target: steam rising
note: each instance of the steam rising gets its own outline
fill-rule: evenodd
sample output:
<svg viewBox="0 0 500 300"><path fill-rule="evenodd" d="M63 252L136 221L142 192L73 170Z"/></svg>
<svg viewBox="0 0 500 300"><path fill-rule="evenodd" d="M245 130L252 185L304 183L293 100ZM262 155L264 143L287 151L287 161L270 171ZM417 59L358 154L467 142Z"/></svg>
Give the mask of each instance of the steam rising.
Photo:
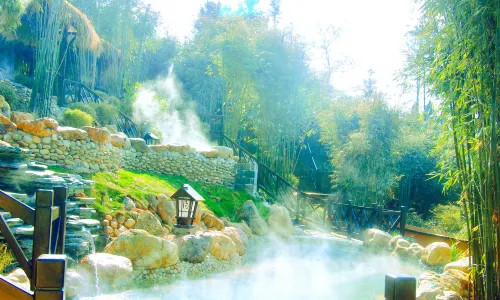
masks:
<svg viewBox="0 0 500 300"><path fill-rule="evenodd" d="M137 287L128 291L110 295L103 295L95 299L194 299L231 300L229 299L284 299L288 300L301 299L384 299L384 278L386 273L403 272L414 276L420 274L421 269L416 266L399 261L396 257L386 256L370 256L355 247L351 248L338 243L312 241L298 242L289 241L285 242L275 239L270 244L260 245L249 244L248 252L245 257L246 263L235 270L223 273L210 275L204 278L179 280L171 283L157 284L149 288Z"/></svg>
<svg viewBox="0 0 500 300"><path fill-rule="evenodd" d="M154 83L140 89L133 105L133 116L135 120L141 123L148 123L161 133L161 140L162 144L187 144L199 150L206 150L211 148L210 144L203 131L201 122L196 114L193 104L184 101L181 96L172 71L174 65L170 66L167 78L162 80L158 80ZM161 102L166 99L166 106Z"/></svg>

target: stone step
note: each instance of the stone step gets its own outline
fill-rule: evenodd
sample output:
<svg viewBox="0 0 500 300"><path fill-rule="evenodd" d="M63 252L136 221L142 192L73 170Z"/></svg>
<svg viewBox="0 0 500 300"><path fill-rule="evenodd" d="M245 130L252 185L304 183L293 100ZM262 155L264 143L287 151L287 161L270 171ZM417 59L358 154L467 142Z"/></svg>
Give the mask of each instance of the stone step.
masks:
<svg viewBox="0 0 500 300"><path fill-rule="evenodd" d="M249 184L253 185L254 182L254 178L244 177L239 177L235 178L235 184Z"/></svg>
<svg viewBox="0 0 500 300"><path fill-rule="evenodd" d="M82 198L84 197L69 197L68 200L72 202L75 202L79 204L90 205L92 205L96 199L97 198L88 197Z"/></svg>
<svg viewBox="0 0 500 300"><path fill-rule="evenodd" d="M82 207L74 207L67 210L68 214L72 214L80 216L82 218L87 219L97 214L97 213L96 209L92 208Z"/></svg>

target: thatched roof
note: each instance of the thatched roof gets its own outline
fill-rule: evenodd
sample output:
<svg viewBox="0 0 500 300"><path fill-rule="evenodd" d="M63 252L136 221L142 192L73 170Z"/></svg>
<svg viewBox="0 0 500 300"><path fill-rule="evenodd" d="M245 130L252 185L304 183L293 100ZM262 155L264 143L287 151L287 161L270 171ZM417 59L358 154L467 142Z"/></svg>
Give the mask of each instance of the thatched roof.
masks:
<svg viewBox="0 0 500 300"><path fill-rule="evenodd" d="M64 14L63 12L64 18L63 22L67 29L77 32L77 38L75 41L76 45L81 49L88 50L98 56L103 52L104 48L108 49L105 51L115 51L112 46L105 42L100 38L88 16L86 15L74 5L65 0L63 4ZM29 24L35 24L35 22L22 22L21 26L14 32L1 32L0 35L4 36L7 40L17 41L27 45L35 47L36 45L36 41L33 33L33 29ZM22 19L26 21L32 19L36 18L36 13L40 11L40 6L38 2L31 0L27 6Z"/></svg>

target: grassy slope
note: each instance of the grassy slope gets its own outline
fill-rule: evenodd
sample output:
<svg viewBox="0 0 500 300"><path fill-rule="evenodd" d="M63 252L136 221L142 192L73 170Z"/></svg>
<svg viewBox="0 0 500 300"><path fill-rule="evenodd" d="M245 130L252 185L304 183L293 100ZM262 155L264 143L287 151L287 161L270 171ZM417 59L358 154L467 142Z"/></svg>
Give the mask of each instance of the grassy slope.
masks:
<svg viewBox="0 0 500 300"><path fill-rule="evenodd" d="M200 182L191 182L180 176L143 173L122 170L115 173L103 172L98 172L91 177L96 183L92 196L97 198L95 205L97 209L100 213L104 213L119 210L121 209L121 203L124 196L130 195L136 199L145 203L149 194L158 194L162 193L168 196L172 194L185 183L189 184L205 198L203 206L214 212L219 217L226 216L233 221L238 221L237 216L239 209L246 200L253 200L260 212L266 219L269 214L269 211L262 202L254 198L246 192L233 190L225 187L210 185Z"/></svg>

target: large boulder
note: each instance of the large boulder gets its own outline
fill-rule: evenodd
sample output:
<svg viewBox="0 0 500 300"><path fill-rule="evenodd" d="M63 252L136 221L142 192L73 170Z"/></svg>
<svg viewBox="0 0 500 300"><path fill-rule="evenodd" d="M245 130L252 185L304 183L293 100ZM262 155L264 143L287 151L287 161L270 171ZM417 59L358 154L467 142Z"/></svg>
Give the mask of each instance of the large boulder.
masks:
<svg viewBox="0 0 500 300"><path fill-rule="evenodd" d="M91 280L95 280L96 275L100 286L105 287L118 287L127 286L133 278L132 273L133 269L131 260L127 257L115 255L107 253L97 253L85 256L77 267L78 272L86 278L91 278ZM96 282L92 283L96 285Z"/></svg>
<svg viewBox="0 0 500 300"><path fill-rule="evenodd" d="M17 126L7 117L1 114L0 115L0 134L4 134L8 132L14 132L17 130Z"/></svg>
<svg viewBox="0 0 500 300"><path fill-rule="evenodd" d="M146 211L143 211L138 215L136 223L134 228L136 229L140 229L144 230L153 235L162 236L164 233L163 228L158 218L149 211L145 210Z"/></svg>
<svg viewBox="0 0 500 300"><path fill-rule="evenodd" d="M253 201L249 200L243 204L239 214L240 218L246 222L254 234L259 235L266 235L268 232L268 225L259 213Z"/></svg>
<svg viewBox="0 0 500 300"><path fill-rule="evenodd" d="M71 298L78 296L81 296L90 292L95 292L93 291L89 291L88 287L85 283L91 279L85 278L79 273L74 269L66 269L65 284L65 289L64 287L66 297Z"/></svg>
<svg viewBox="0 0 500 300"><path fill-rule="evenodd" d="M164 195L158 195L157 200L158 198L157 212L159 216L162 221L169 225L174 225L176 222L176 208L174 202Z"/></svg>
<svg viewBox="0 0 500 300"><path fill-rule="evenodd" d="M5 100L4 96L0 95L0 115L2 115L8 118L10 118L11 113L11 109L9 103Z"/></svg>
<svg viewBox="0 0 500 300"><path fill-rule="evenodd" d="M16 124L17 124L24 121L33 121L34 119L34 117L29 113L18 111L12 111L11 114L10 118L12 119L10 120Z"/></svg>
<svg viewBox="0 0 500 300"><path fill-rule="evenodd" d="M248 225L245 221L237 222L232 222L226 217L222 217L221 219L226 227L233 227L238 228L244 231L244 232L247 236L248 237L252 235L253 234L252 231Z"/></svg>
<svg viewBox="0 0 500 300"><path fill-rule="evenodd" d="M446 243L442 242L434 242L425 247L422 253L421 259L427 264L431 266L439 265L443 265L447 264L451 262L451 250L450 246Z"/></svg>
<svg viewBox="0 0 500 300"><path fill-rule="evenodd" d="M55 133L57 128L60 124L55 120L47 117L29 121L28 120L17 123L18 129L35 136L42 137L49 136Z"/></svg>
<svg viewBox="0 0 500 300"><path fill-rule="evenodd" d="M64 139L69 140L83 140L88 137L88 133L84 130L76 128L70 127L59 126L56 130L56 133Z"/></svg>
<svg viewBox="0 0 500 300"><path fill-rule="evenodd" d="M380 252L388 249L389 247L389 242L391 241L392 237L391 235L384 231L378 229L372 228L371 229L367 229L364 234L363 245L368 249L376 252Z"/></svg>
<svg viewBox="0 0 500 300"><path fill-rule="evenodd" d="M458 279L451 275L447 273L440 274L430 271L426 271L421 274L418 281L418 285L416 295L416 300L434 300L438 297L444 296L445 291L457 292L460 296L463 292L461 283Z"/></svg>
<svg viewBox="0 0 500 300"><path fill-rule="evenodd" d="M245 233L241 229L233 227L225 227L221 232L227 236L231 238L236 247L236 252L241 256L245 254L246 252L246 247L248 244L248 238Z"/></svg>
<svg viewBox="0 0 500 300"><path fill-rule="evenodd" d="M219 153L219 150L215 149L209 149L211 150L207 150L199 151L200 154L207 158L212 158L216 157Z"/></svg>
<svg viewBox="0 0 500 300"><path fill-rule="evenodd" d="M204 210L201 214L201 220L205 225L208 228L214 228L218 230L220 230L224 229L224 223L211 212Z"/></svg>
<svg viewBox="0 0 500 300"><path fill-rule="evenodd" d="M271 205L270 208L271 214L268 219L267 222L269 226L269 231L274 233L279 236L287 238L291 236L294 230L292 221L288 211L285 207L277 205Z"/></svg>
<svg viewBox="0 0 500 300"><path fill-rule="evenodd" d="M175 264L179 261L178 248L176 244L152 235L144 230L138 229L132 229L121 234L110 243L106 247L104 251L107 253L123 256L129 258L132 262L134 268L151 269L160 268Z"/></svg>
<svg viewBox="0 0 500 300"><path fill-rule="evenodd" d="M104 127L102 128L98 128L89 126L85 126L81 128L86 131L90 140L95 142L99 144L104 144L110 141L110 133L108 129Z"/></svg>
<svg viewBox="0 0 500 300"><path fill-rule="evenodd" d="M120 132L121 133L114 134L110 134L110 141L113 146L116 147L122 148L125 144L127 137L124 133Z"/></svg>
<svg viewBox="0 0 500 300"><path fill-rule="evenodd" d="M150 151L150 147L146 144L145 140L141 138L130 138L128 139L132 145L130 146L138 152L146 152Z"/></svg>
<svg viewBox="0 0 500 300"><path fill-rule="evenodd" d="M209 252L212 239L212 237L208 235L186 235L174 240L178 247L179 257L180 260L189 262L194 263L199 263L203 261L208 253Z"/></svg>
<svg viewBox="0 0 500 300"><path fill-rule="evenodd" d="M215 257L220 260L228 260L238 254L237 253L236 246L230 237L218 231L206 231L201 236L205 238L207 237L211 238L211 241L209 249L210 253Z"/></svg>
<svg viewBox="0 0 500 300"><path fill-rule="evenodd" d="M454 269L459 270L465 273L469 273L471 268L469 262L472 261L472 257L465 257L461 259L450 263L446 264L444 268L445 271L448 270Z"/></svg>
<svg viewBox="0 0 500 300"><path fill-rule="evenodd" d="M124 197L122 204L123 204L123 208L127 211L130 211L136 208L135 202L131 199L128 197Z"/></svg>

